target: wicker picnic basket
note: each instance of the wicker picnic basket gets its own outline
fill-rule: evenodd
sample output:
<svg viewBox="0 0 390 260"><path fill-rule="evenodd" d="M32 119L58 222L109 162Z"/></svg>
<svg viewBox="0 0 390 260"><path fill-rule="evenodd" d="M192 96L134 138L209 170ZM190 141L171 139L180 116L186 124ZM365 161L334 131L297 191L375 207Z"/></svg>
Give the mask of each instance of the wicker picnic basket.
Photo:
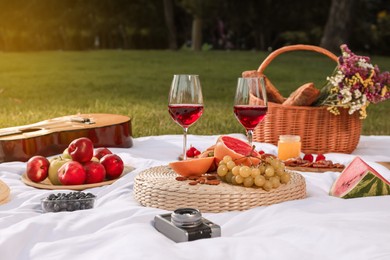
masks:
<svg viewBox="0 0 390 260"><path fill-rule="evenodd" d="M362 122L357 112L349 116L347 109L340 109L340 115L333 115L328 111L326 106L321 107L301 106L289 106L271 102L268 102L268 111L264 121L259 124L255 129L253 133L253 141L271 143L277 146L278 140L280 135L297 135L301 136L302 146L302 152L307 153L328 153L332 152L345 153L352 153L355 149L359 141L362 126ZM303 50L310 51L314 51L325 55L331 59L337 62L337 56L323 48L309 45L292 45L278 49L270 54L262 63L257 70L257 75L264 75L264 71L269 64L280 54L291 51L299 51ZM261 102L257 97L251 98L251 104L255 104ZM266 77L266 85L271 83Z"/></svg>

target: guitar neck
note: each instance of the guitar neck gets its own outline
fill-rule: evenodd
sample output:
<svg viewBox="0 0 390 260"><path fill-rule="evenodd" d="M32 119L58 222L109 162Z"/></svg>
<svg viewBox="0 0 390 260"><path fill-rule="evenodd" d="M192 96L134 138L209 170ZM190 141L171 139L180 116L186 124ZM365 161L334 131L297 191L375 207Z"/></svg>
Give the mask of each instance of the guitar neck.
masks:
<svg viewBox="0 0 390 260"><path fill-rule="evenodd" d="M72 126L75 127L75 123L82 127L83 124L88 125L95 124L95 121L91 118L79 116L65 116L67 117L62 117L43 121L27 125L21 126L12 127L0 129L0 137L14 135L18 134L29 133L45 129L51 129L68 127Z"/></svg>

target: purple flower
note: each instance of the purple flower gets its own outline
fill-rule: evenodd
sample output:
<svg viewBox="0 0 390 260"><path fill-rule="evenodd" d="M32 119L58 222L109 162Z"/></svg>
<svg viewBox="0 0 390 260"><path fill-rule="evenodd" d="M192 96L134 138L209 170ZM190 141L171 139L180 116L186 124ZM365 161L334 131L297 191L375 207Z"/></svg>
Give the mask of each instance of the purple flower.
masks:
<svg viewBox="0 0 390 260"><path fill-rule="evenodd" d="M358 110L362 118L366 118L366 108L369 103L378 103L390 99L390 72L381 73L377 65L372 65L369 57L356 55L350 50L346 44L340 46L342 53L342 55L338 57L338 65L335 71L321 91L322 95L317 105L327 105L333 107L329 111L333 112L337 111L340 101L342 100L342 106L349 108L349 113L351 114ZM345 99L345 95L351 95L351 98ZM342 80L336 80L342 76ZM354 93L358 93L356 95L352 95Z"/></svg>

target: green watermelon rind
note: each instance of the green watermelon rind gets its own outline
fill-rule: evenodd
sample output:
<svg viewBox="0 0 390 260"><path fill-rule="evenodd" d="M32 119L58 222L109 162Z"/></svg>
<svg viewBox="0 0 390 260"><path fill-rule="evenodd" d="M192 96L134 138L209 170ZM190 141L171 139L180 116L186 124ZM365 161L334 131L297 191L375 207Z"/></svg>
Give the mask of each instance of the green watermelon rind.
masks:
<svg viewBox="0 0 390 260"><path fill-rule="evenodd" d="M381 175L371 167L359 157L355 157L350 164L346 167L333 184L331 189L329 193L332 196L343 198L353 198L369 196L373 196L390 195L390 182Z"/></svg>
<svg viewBox="0 0 390 260"><path fill-rule="evenodd" d="M373 196L377 196L390 195L390 186L375 174L369 170L364 173L364 174L362 179L351 189L345 194L340 197L345 199L363 197Z"/></svg>

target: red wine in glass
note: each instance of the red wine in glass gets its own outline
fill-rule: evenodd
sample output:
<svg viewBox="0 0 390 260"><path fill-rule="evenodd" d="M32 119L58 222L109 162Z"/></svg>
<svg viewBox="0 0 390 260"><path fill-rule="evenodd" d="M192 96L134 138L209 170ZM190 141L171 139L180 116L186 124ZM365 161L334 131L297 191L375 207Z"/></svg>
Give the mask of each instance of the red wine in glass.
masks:
<svg viewBox="0 0 390 260"><path fill-rule="evenodd" d="M267 107L263 106L240 105L235 105L234 108L234 113L236 117L243 126L247 129L254 130L257 125L263 120L266 115L267 111Z"/></svg>
<svg viewBox="0 0 390 260"><path fill-rule="evenodd" d="M168 104L169 113L175 122L176 122L183 127L187 127L188 128L190 126L199 119L203 112L203 105L189 104L170 104L169 106Z"/></svg>
<svg viewBox="0 0 390 260"><path fill-rule="evenodd" d="M176 123L180 125L183 129L183 159L186 160L186 152L187 136L188 128L200 118L202 114L204 109L203 104L203 99L201 86L200 81L198 75L174 75L171 86L169 94L168 103L168 110L170 115Z"/></svg>
<svg viewBox="0 0 390 260"><path fill-rule="evenodd" d="M234 102L234 113L237 119L240 123L246 130L249 144L252 145L252 141L253 131L258 124L263 120L266 115L267 111L267 98L266 91L265 82L263 77L255 77L251 78L238 78L236 92ZM256 99L252 98L256 96Z"/></svg>

